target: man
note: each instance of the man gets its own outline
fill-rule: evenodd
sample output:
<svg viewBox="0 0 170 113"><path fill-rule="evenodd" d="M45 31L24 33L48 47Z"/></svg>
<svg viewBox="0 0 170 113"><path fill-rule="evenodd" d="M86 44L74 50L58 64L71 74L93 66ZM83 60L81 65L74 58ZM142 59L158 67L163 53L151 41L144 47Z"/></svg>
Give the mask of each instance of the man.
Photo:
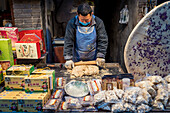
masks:
<svg viewBox="0 0 170 113"><path fill-rule="evenodd" d="M64 46L64 57L66 61L65 66L65 67L71 69L73 66L74 68L74 62L83 61L87 61L96 60L97 65L101 66L104 65L105 61L105 57L108 43L108 38L103 21L99 18L93 15L93 13L91 7L87 4L85 3L79 6L77 11L78 15L71 19L68 23L66 29L65 38L64 36L65 41Z"/></svg>

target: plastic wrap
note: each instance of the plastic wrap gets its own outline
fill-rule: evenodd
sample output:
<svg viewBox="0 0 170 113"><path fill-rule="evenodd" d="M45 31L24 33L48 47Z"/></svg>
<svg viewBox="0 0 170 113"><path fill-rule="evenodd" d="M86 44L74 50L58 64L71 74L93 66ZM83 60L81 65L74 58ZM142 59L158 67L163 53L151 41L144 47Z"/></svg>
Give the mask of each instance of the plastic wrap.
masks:
<svg viewBox="0 0 170 113"><path fill-rule="evenodd" d="M153 108L156 108L161 110L165 110L164 105L160 102L156 100L155 99L153 106Z"/></svg>
<svg viewBox="0 0 170 113"><path fill-rule="evenodd" d="M144 98L142 95L139 95L136 100L136 105L144 104L148 104L148 103Z"/></svg>
<svg viewBox="0 0 170 113"><path fill-rule="evenodd" d="M70 109L68 109L68 103L64 101L62 102L61 102L59 107L58 110L59 111L70 111Z"/></svg>
<svg viewBox="0 0 170 113"><path fill-rule="evenodd" d="M124 107L125 111L132 112L136 112L136 106L130 103L124 103Z"/></svg>
<svg viewBox="0 0 170 113"><path fill-rule="evenodd" d="M163 82L165 83L160 83L156 85L156 90L161 89L167 89L168 87L168 85L166 81Z"/></svg>
<svg viewBox="0 0 170 113"><path fill-rule="evenodd" d="M99 110L94 106L87 106L89 107L85 107L84 110L86 112L97 112Z"/></svg>
<svg viewBox="0 0 170 113"><path fill-rule="evenodd" d="M130 87L130 79L128 78L123 78L122 81L123 84L122 85L123 90L124 90L129 87Z"/></svg>
<svg viewBox="0 0 170 113"><path fill-rule="evenodd" d="M56 89L52 95L51 98L56 99L62 99L62 98L64 94L64 90L62 89Z"/></svg>
<svg viewBox="0 0 170 113"><path fill-rule="evenodd" d="M147 105L143 104L142 104L137 107L137 111L138 113L142 113L149 112L151 109L152 108Z"/></svg>
<svg viewBox="0 0 170 113"><path fill-rule="evenodd" d="M123 97L125 102L131 103L135 104L136 103L136 99L141 90L141 88L137 87L130 87L126 89Z"/></svg>
<svg viewBox="0 0 170 113"><path fill-rule="evenodd" d="M67 102L68 106L68 108L72 109L75 108L82 108L82 105L80 103L80 99L79 98L75 98L67 96L65 96L65 101Z"/></svg>
<svg viewBox="0 0 170 113"><path fill-rule="evenodd" d="M93 95L101 91L102 90L101 85L101 80L99 79L92 79L94 80L87 81L87 84L91 95Z"/></svg>
<svg viewBox="0 0 170 113"><path fill-rule="evenodd" d="M166 80L168 84L169 82L170 84L170 74L168 75L165 77L164 76L164 80Z"/></svg>
<svg viewBox="0 0 170 113"><path fill-rule="evenodd" d="M102 102L98 104L97 107L97 108L102 110L111 111L111 108L109 103Z"/></svg>
<svg viewBox="0 0 170 113"><path fill-rule="evenodd" d="M110 103L118 103L119 101L119 100L114 91L115 90L109 90L105 92L105 102Z"/></svg>
<svg viewBox="0 0 170 113"><path fill-rule="evenodd" d="M66 77L57 77L56 80L56 88L63 88L65 86L67 78L66 80Z"/></svg>
<svg viewBox="0 0 170 113"><path fill-rule="evenodd" d="M152 87L154 84L152 82L148 81L138 81L140 82L135 82L135 86L138 87L142 88L143 90L143 88Z"/></svg>
<svg viewBox="0 0 170 113"><path fill-rule="evenodd" d="M57 110L58 107L61 101L61 99L49 99L47 103L44 105L43 110Z"/></svg>
<svg viewBox="0 0 170 113"><path fill-rule="evenodd" d="M105 100L105 91L100 91L100 92L94 95L94 99L95 105Z"/></svg>
<svg viewBox="0 0 170 113"><path fill-rule="evenodd" d="M147 104L151 104L152 102L152 98L150 94L148 93L146 89L142 89L141 92L140 96L141 94L145 100L146 100Z"/></svg>
<svg viewBox="0 0 170 113"><path fill-rule="evenodd" d="M163 105L166 106L169 98L168 91L165 89L159 89L157 92L157 97L156 95L155 100L162 102Z"/></svg>
<svg viewBox="0 0 170 113"><path fill-rule="evenodd" d="M151 96L154 97L156 96L156 92L154 88L152 88L156 86L155 85L149 81L139 81L141 82L136 82L135 85L137 87L139 87L143 89L146 89Z"/></svg>
<svg viewBox="0 0 170 113"><path fill-rule="evenodd" d="M153 83L154 84L162 83L163 82L163 78L160 76L149 76L145 78L147 80Z"/></svg>
<svg viewBox="0 0 170 113"><path fill-rule="evenodd" d="M121 89L113 88L115 89L113 89L115 93L119 99L123 99L122 98L124 94L124 91Z"/></svg>
<svg viewBox="0 0 170 113"><path fill-rule="evenodd" d="M94 100L93 96L89 95L87 96L86 96L80 99L80 102L82 106L89 106L94 105Z"/></svg>
<svg viewBox="0 0 170 113"><path fill-rule="evenodd" d="M115 113L120 112L126 111L125 110L125 109L122 102L114 104L113 104L111 108L111 110L113 113L117 112Z"/></svg>

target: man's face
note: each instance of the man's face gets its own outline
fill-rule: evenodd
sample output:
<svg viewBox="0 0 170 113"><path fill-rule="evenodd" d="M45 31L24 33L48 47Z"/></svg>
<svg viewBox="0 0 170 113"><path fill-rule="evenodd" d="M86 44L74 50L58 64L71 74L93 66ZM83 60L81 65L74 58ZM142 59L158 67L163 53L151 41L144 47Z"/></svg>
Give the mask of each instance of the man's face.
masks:
<svg viewBox="0 0 170 113"><path fill-rule="evenodd" d="M92 22L91 21L92 17L92 13L91 16L89 13L87 16L83 16L80 14L78 15L79 21L80 21L84 23Z"/></svg>

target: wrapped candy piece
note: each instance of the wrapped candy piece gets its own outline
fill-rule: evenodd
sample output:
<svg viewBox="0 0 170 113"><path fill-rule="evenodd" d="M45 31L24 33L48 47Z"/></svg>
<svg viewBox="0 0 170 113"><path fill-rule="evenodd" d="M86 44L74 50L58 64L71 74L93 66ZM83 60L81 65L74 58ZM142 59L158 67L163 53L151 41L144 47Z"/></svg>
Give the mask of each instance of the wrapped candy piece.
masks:
<svg viewBox="0 0 170 113"><path fill-rule="evenodd" d="M119 101L119 100L114 91L115 90L109 90L105 92L105 96L106 98L105 102L110 103L118 103Z"/></svg>
<svg viewBox="0 0 170 113"><path fill-rule="evenodd" d="M164 80L166 80L168 84L169 82L170 84L170 74L168 75L165 77L164 76Z"/></svg>
<svg viewBox="0 0 170 113"><path fill-rule="evenodd" d="M141 90L141 88L137 87L130 87L126 89L123 97L124 101L126 102L135 104L136 103L136 99Z"/></svg>
<svg viewBox="0 0 170 113"><path fill-rule="evenodd" d="M94 79L89 81L88 80L87 84L90 91L90 94L93 95L101 91L102 90L101 85L101 80L99 79Z"/></svg>
<svg viewBox="0 0 170 113"><path fill-rule="evenodd" d="M120 112L126 111L125 110L122 102L114 104L113 104L111 108L111 110L113 113L117 112L115 113Z"/></svg>
<svg viewBox="0 0 170 113"><path fill-rule="evenodd" d="M118 98L121 99L122 99L123 95L124 95L124 91L122 89L118 89L114 87L114 91Z"/></svg>
<svg viewBox="0 0 170 113"><path fill-rule="evenodd" d="M136 87L139 87L143 89L146 89L148 92L152 97L155 97L156 96L156 92L155 89L154 89L156 86L154 84L149 81L140 81L140 82L137 82L135 84ZM153 88L154 87L154 88Z"/></svg>
<svg viewBox="0 0 170 113"><path fill-rule="evenodd" d="M96 107L92 106L88 106L90 107L87 107L83 110L86 112L97 112L98 111Z"/></svg>
<svg viewBox="0 0 170 113"><path fill-rule="evenodd" d="M145 99L148 104L151 104L152 102L152 98L150 94L148 93L146 89L142 89L141 92L142 93L138 95L142 95L144 99Z"/></svg>
<svg viewBox="0 0 170 113"><path fill-rule="evenodd" d="M63 88L65 86L66 82L66 78L64 77L57 77L56 80L56 87L59 88Z"/></svg>
<svg viewBox="0 0 170 113"><path fill-rule="evenodd" d="M69 110L68 109L68 103L63 101L63 103L62 101L58 110L61 111L71 111Z"/></svg>
<svg viewBox="0 0 170 113"><path fill-rule="evenodd" d="M168 84L168 90L169 100L170 102L170 84Z"/></svg>
<svg viewBox="0 0 170 113"><path fill-rule="evenodd" d="M56 99L60 98L61 99L63 97L64 93L65 92L61 89L57 89L52 95L51 98Z"/></svg>
<svg viewBox="0 0 170 113"><path fill-rule="evenodd" d="M154 88L150 87L148 87L144 89L148 90L147 91L152 97L153 99L156 95L156 92Z"/></svg>
<svg viewBox="0 0 170 113"><path fill-rule="evenodd" d="M137 111L138 113L142 113L149 112L151 110L151 106L150 108L149 106L145 104L142 104L137 107Z"/></svg>
<svg viewBox="0 0 170 113"><path fill-rule="evenodd" d="M98 104L97 108L102 110L111 111L111 107L110 107L109 103L102 102Z"/></svg>
<svg viewBox="0 0 170 113"><path fill-rule="evenodd" d="M125 111L132 112L136 112L136 106L130 103L125 103L124 106Z"/></svg>
<svg viewBox="0 0 170 113"><path fill-rule="evenodd" d="M165 89L160 89L156 92L158 93L156 97L155 96L155 100L162 102L163 105L166 106L169 98L168 91Z"/></svg>
<svg viewBox="0 0 170 113"><path fill-rule="evenodd" d="M160 102L156 100L155 99L153 106L153 108L156 108L161 110L165 110L164 105Z"/></svg>
<svg viewBox="0 0 170 113"><path fill-rule="evenodd" d="M146 77L146 79L147 80L153 83L154 84L162 83L163 82L163 78L160 76L150 76Z"/></svg>
<svg viewBox="0 0 170 113"><path fill-rule="evenodd" d="M136 100L136 105L144 104L148 104L148 103L144 98L142 95L139 95Z"/></svg>
<svg viewBox="0 0 170 113"><path fill-rule="evenodd" d="M72 109L73 108L81 108L82 106L80 103L80 102L79 98L75 98L67 96L65 96L65 99L68 105L68 108Z"/></svg>
<svg viewBox="0 0 170 113"><path fill-rule="evenodd" d="M160 83L156 85L156 90L161 89L167 89L168 87L168 85L164 79L164 83Z"/></svg>
<svg viewBox="0 0 170 113"><path fill-rule="evenodd" d="M94 95L94 99L95 105L105 100L105 91L100 91L100 92Z"/></svg>
<svg viewBox="0 0 170 113"><path fill-rule="evenodd" d="M80 102L82 106L89 106L94 104L94 100L93 96L89 95L87 96L86 96L82 98L81 98Z"/></svg>
<svg viewBox="0 0 170 113"><path fill-rule="evenodd" d="M61 100L59 99L49 99L49 101L44 105L43 110L56 110L58 107Z"/></svg>
<svg viewBox="0 0 170 113"><path fill-rule="evenodd" d="M135 85L137 87L139 87L143 89L143 88L152 87L154 84L152 82L148 81L139 81L141 82L136 82Z"/></svg>

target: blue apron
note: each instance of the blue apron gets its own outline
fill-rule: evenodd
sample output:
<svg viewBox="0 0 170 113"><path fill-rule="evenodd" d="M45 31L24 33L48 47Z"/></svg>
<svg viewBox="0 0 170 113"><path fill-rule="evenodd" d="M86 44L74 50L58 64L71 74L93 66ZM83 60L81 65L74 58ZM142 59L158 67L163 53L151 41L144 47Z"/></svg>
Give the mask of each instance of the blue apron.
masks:
<svg viewBox="0 0 170 113"><path fill-rule="evenodd" d="M94 25L93 26L87 27L77 26L76 35L76 41L75 48L74 61L81 61L81 60L83 61L96 60L96 40L97 40L96 36L97 38L96 33L96 29ZM95 18L94 14L93 17Z"/></svg>

